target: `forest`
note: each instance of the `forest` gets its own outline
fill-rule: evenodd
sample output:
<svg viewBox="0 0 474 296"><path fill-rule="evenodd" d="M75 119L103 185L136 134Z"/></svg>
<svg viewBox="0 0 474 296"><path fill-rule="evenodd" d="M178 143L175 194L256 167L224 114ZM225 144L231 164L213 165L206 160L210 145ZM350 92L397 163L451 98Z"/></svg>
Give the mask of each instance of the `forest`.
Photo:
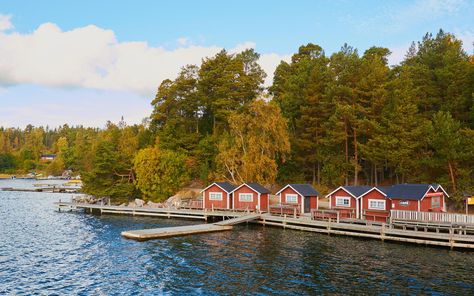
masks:
<svg viewBox="0 0 474 296"><path fill-rule="evenodd" d="M474 56L463 50L461 41L452 34L440 30L436 35L428 33L418 42L413 42L402 63L392 66L388 64L389 48L371 47L362 53L345 43L338 52L327 56L323 48L313 43L300 46L289 62L282 61L276 69L271 87L263 86L266 74L258 63L259 55L252 48L233 55L224 50L214 56L203 59L201 65L185 65L176 78L162 81L151 104L155 110L141 124L129 125L123 120L117 123L108 122L104 129L66 126L56 128L28 126L24 129L0 127L0 173L39 172L56 175L68 168L82 175L85 192L97 196L107 196L117 201L138 197L154 201L162 201L186 186L220 180L234 183L253 181L275 189L283 183L311 183L322 193L341 185L385 185L399 183L441 183L455 199L474 188ZM58 156L51 163L39 160L43 153L53 153Z"/></svg>

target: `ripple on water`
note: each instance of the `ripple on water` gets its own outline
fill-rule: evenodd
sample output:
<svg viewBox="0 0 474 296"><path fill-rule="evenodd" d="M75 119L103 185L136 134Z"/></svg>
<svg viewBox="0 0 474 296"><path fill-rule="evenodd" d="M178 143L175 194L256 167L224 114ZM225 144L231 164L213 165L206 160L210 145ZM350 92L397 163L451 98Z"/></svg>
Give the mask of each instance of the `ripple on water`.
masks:
<svg viewBox="0 0 474 296"><path fill-rule="evenodd" d="M55 194L0 192L0 294L66 294L89 295L206 294L210 295L255 293L280 295L347 294L471 294L474 289L472 275L474 260L472 253L456 252L446 250L322 235L253 225L237 226L234 231L173 238L162 240L138 242L123 239L120 235L122 230L192 224L197 222L190 221L103 215L99 216L71 213L57 213L52 203L60 197Z"/></svg>

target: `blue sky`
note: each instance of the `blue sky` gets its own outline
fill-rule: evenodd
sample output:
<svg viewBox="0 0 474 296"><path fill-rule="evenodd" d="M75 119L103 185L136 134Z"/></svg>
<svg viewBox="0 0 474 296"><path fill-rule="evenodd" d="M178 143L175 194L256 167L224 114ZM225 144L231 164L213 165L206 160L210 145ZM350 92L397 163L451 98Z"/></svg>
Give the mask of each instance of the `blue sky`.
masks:
<svg viewBox="0 0 474 296"><path fill-rule="evenodd" d="M262 65L269 75L268 84L274 68L281 59L287 59L300 45L312 42L321 45L328 54L338 50L345 41L362 51L373 45L384 46L392 50L391 64L399 62L411 41L418 40L427 32L436 32L441 28L455 34L465 42L465 48L471 55L474 38L474 1L453 0L383 1L129 1L0 1L0 53L8 62L0 62L0 126L23 126L27 124L56 126L64 123L103 126L108 119L117 121L122 114L129 123L138 122L150 112L149 102L162 79L174 76L180 67L188 63L199 63L202 57L212 55L223 47L235 52L252 46L262 54ZM78 103L93 109L88 112L81 112Z"/></svg>

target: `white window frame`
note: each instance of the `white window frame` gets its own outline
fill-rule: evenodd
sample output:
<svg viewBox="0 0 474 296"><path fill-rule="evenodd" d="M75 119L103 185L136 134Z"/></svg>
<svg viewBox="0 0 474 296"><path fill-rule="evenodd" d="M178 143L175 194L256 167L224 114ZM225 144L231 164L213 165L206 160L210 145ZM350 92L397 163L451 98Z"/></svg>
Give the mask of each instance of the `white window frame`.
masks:
<svg viewBox="0 0 474 296"><path fill-rule="evenodd" d="M288 203L292 203L297 204L298 202L298 195L296 194L285 194L285 202ZM290 198L295 200L290 200L290 202L288 198Z"/></svg>
<svg viewBox="0 0 474 296"><path fill-rule="evenodd" d="M386 202L385 200L377 199L368 199L368 209L375 210L386 210ZM372 206L371 203L374 202L377 204L376 206ZM383 207L378 206L379 204L380 202L380 205L383 204Z"/></svg>
<svg viewBox="0 0 474 296"><path fill-rule="evenodd" d="M253 202L253 194L251 193L239 193L239 202ZM243 196L250 196L250 199L244 198L243 200Z"/></svg>
<svg viewBox="0 0 474 296"><path fill-rule="evenodd" d="M209 200L218 201L222 201L223 197L223 196L222 192L209 192Z"/></svg>
<svg viewBox="0 0 474 296"><path fill-rule="evenodd" d="M441 197L439 196L435 196L431 197L431 207L433 208L437 208L441 207ZM434 203L435 198L436 199L439 201L436 203Z"/></svg>
<svg viewBox="0 0 474 296"><path fill-rule="evenodd" d="M407 200L400 200L399 203L400 206L409 206L409 201Z"/></svg>
<svg viewBox="0 0 474 296"><path fill-rule="evenodd" d="M336 200L335 205L337 207L350 207L351 205L351 198L347 196L336 196ZM340 201L346 201L344 200L348 200L348 204L347 205L343 202L341 203Z"/></svg>

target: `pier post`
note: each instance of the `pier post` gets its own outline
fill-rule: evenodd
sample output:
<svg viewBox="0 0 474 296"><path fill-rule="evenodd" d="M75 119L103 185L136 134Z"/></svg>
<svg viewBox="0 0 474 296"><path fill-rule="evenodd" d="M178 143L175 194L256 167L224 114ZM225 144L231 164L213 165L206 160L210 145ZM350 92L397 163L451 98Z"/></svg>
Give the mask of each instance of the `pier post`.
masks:
<svg viewBox="0 0 474 296"><path fill-rule="evenodd" d="M384 232L386 224L384 223L382 223L381 230L381 241L384 242Z"/></svg>

